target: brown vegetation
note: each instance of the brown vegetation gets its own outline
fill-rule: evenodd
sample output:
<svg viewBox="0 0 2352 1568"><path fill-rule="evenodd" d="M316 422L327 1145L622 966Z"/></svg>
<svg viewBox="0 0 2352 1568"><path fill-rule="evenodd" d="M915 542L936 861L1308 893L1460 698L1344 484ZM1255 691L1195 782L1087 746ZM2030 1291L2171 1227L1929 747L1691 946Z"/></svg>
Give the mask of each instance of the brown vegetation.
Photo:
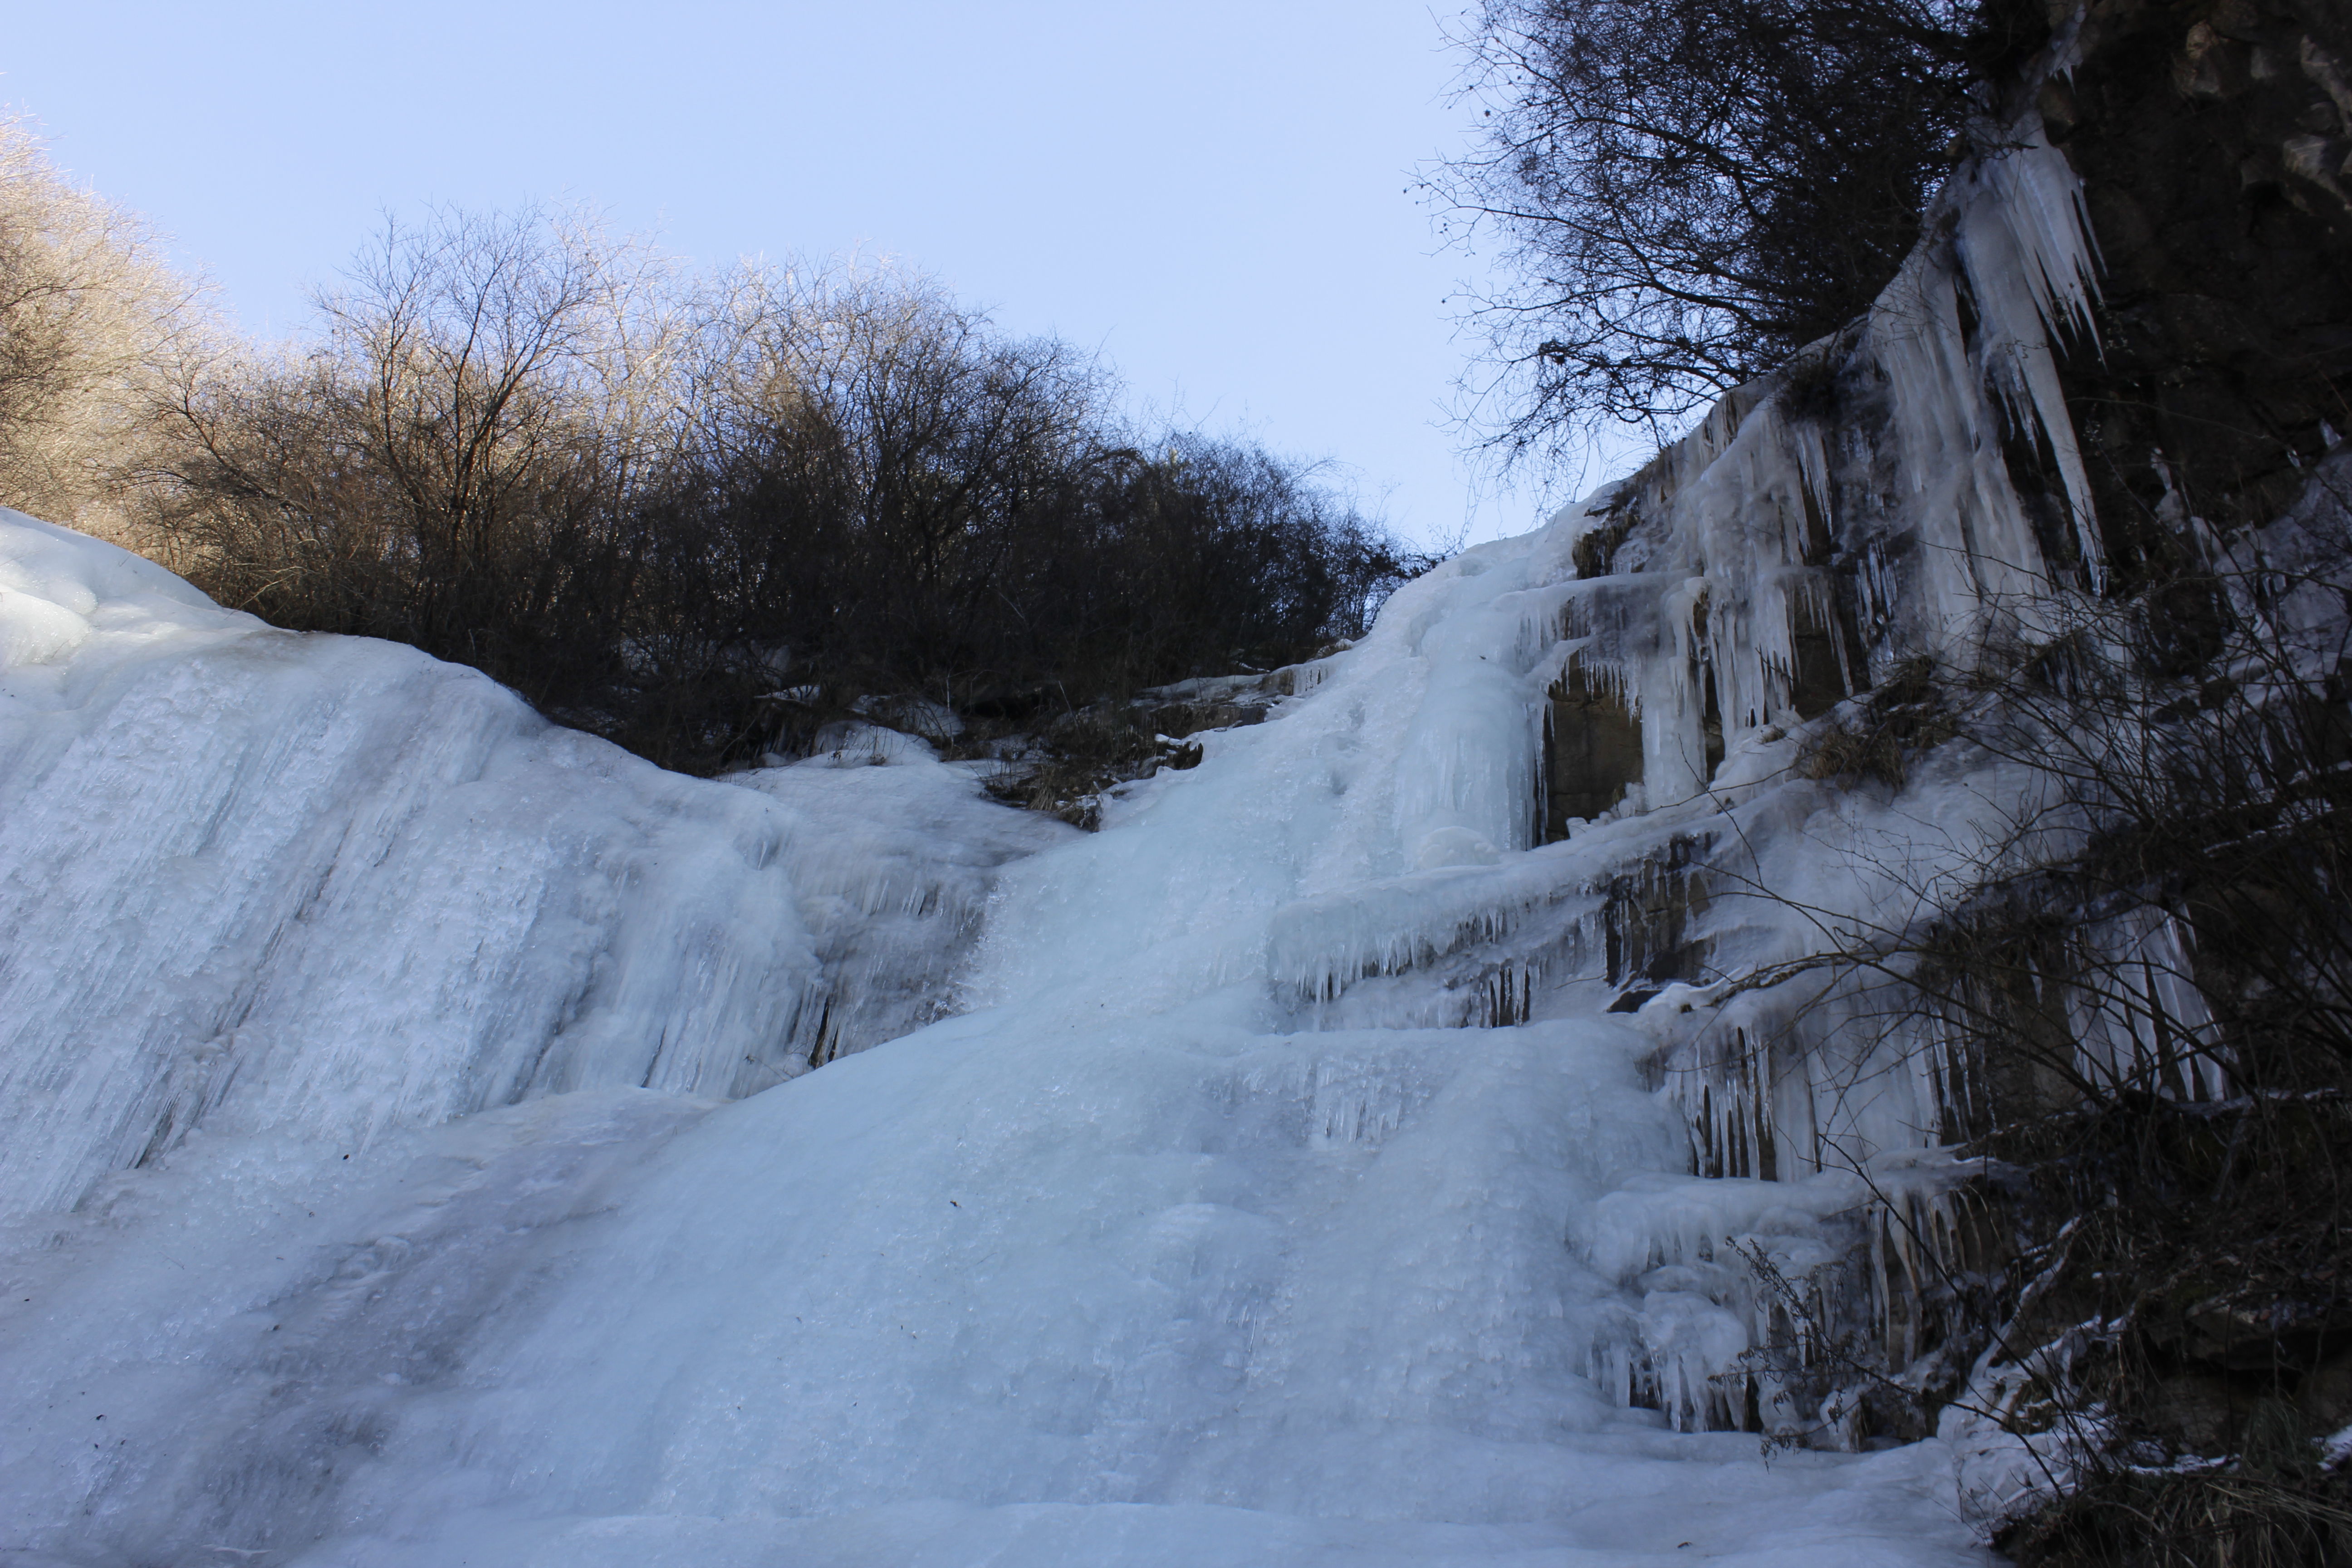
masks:
<svg viewBox="0 0 2352 1568"><path fill-rule="evenodd" d="M1423 564L1301 466L1247 444L1130 427L1103 368L1061 342L1009 336L922 278L888 266L735 269L702 276L575 213L440 214L388 227L319 303L315 331L272 349L236 342L204 317L135 221L61 183L21 127L0 129L0 501L113 536L162 559L224 602L286 627L387 637L484 669L550 714L673 766L706 772L806 743L826 722L913 700L961 716L982 742L1020 731L1082 773L1120 768L1074 714L1176 679L1297 661L1330 637L1356 635L1386 589Z"/></svg>
<svg viewBox="0 0 2352 1568"><path fill-rule="evenodd" d="M1915 1249L1942 1271L1914 1309L1937 1320L1935 1366L1888 1367L1833 1321L1811 1324L1814 1358L1887 1406L1882 1430L1927 1431L1936 1405L1975 1403L2050 1455L2053 1488L2002 1537L2021 1562L2077 1564L2335 1563L2352 1553L2352 1497L2317 1444L2352 1421L2352 727L2344 716L2352 653L2352 476L2340 462L2321 474L2296 519L2127 598L2073 604L2073 626L1996 639L1965 682L1915 664L1822 728L1806 771L1899 787L1915 754L1944 742L1976 747L2030 781L1999 837L1917 889L1916 924L1868 932L1829 955L1866 1028L1941 1064L1951 1141L1987 1162L1971 1200L1997 1217L1992 1247L1913 1236ZM1990 1400L1970 1380L2007 1377L2027 1392L2007 1404ZM1768 1278L1801 1317L1804 1291Z"/></svg>
<svg viewBox="0 0 2352 1568"><path fill-rule="evenodd" d="M1360 626L1372 603L1415 563L1299 468L1251 447L1184 434L1141 440L1112 414L1105 374L1059 342L1008 338L921 279L885 268L737 271L685 283L645 249L537 214L503 222L451 214L415 232L393 231L325 307L328 331L304 351L272 361L196 366L171 406L180 440L157 495L159 524L200 586L283 626L394 637L489 671L561 721L602 733L668 765L706 770L772 751L868 700L921 699L997 733L1034 732L1098 700L1248 661L1282 662Z"/></svg>

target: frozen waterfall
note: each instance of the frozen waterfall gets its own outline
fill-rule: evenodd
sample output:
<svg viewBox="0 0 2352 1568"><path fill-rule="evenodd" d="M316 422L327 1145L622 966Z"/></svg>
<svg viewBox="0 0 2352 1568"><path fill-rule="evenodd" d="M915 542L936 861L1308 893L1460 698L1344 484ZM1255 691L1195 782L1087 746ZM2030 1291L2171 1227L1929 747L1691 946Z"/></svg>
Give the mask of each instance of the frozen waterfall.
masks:
<svg viewBox="0 0 2352 1568"><path fill-rule="evenodd" d="M2028 789L1982 757L1938 757L1899 795L1849 794L1792 768L1802 728L1922 651L1952 657L1987 607L2040 604L2099 574L2046 335L2081 312L2092 268L2070 174L2030 127L1947 190L1937 231L1870 320L1727 403L1649 468L1526 537L1478 547L1399 592L1360 647L1293 671L1269 722L1202 735L1202 764L1122 787L1090 836L1003 808L918 742L700 782L547 725L490 681L389 644L272 632L107 544L0 516L0 1546L26 1564L761 1565L1969 1564L1987 1455L1969 1434L1875 1444L1834 1399L1802 1407L1748 1353L1783 1330L1744 1258L1839 1292L1874 1334L1919 1349L1903 1289L1921 1235L1966 1226L1940 1143L1958 1082L1916 1051L1874 1063L1764 1026L1802 989L1732 984L1805 957L1816 917L1876 919L1982 841L1982 805ZM2027 504L1997 450L2019 428L2052 455L2055 502ZM1799 374L1874 413L1825 425L1785 395Z"/></svg>
<svg viewBox="0 0 2352 1568"><path fill-rule="evenodd" d="M224 1547L321 1563L1186 1563L1969 1562L1941 1448L1780 1456L1612 1396L1607 1359L1626 1311L1668 1312L1725 1360L1745 1331L1702 1294L1633 1288L1676 1261L1668 1220L1803 1233L1819 1197L1698 1193L1680 1121L1643 1077L1652 1039L1560 989L1560 1017L1501 1028L1420 1027L1441 985L1313 1027L1297 970L1359 977L1580 880L1626 850L1605 831L1529 848L1542 654L1523 633L1558 612L1559 531L1477 551L1402 593L1376 632L1267 724L1206 736L1207 761L1127 791L1099 834L1080 837L980 800L969 776L925 758L685 781L541 724L489 683L397 647L260 629L110 547L13 518L5 524L7 1147L17 1208L0 1345L10 1396L0 1475L25 1560L97 1564L226 1560ZM940 967L971 890L999 864L993 907L950 1018L757 1093L807 1056L809 996L870 994L893 952Z"/></svg>

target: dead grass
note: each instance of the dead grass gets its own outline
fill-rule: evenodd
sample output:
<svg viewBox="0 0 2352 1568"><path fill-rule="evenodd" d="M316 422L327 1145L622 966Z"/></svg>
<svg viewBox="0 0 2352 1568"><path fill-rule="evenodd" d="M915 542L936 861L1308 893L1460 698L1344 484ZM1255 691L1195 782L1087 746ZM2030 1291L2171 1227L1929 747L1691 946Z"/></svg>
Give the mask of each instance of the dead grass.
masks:
<svg viewBox="0 0 2352 1568"><path fill-rule="evenodd" d="M2093 1480L2026 1519L1997 1543L2023 1568L2335 1568L2352 1562L2352 1481L2315 1468L2264 1471L2243 1461L2225 1468L2146 1473L2122 1470Z"/></svg>

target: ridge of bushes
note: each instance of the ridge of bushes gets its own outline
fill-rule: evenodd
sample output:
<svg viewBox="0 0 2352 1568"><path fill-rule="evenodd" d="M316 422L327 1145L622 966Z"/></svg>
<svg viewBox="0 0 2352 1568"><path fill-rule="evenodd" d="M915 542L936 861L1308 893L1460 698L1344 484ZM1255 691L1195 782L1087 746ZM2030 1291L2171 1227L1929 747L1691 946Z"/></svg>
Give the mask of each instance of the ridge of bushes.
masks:
<svg viewBox="0 0 2352 1568"><path fill-rule="evenodd" d="M877 699L935 703L985 733L1045 733L1059 718L1183 679L1290 663L1361 630L1389 588L1428 564L1357 510L1316 467L1196 431L1141 428L1119 412L1111 374L1065 342L1011 334L921 275L885 262L694 270L576 212L431 213L416 225L391 222L318 305L312 331L271 348L242 342L154 261L145 230L57 176L23 125L0 126L0 500L108 534L163 562L224 602L287 628L389 637L489 673L549 714L671 767L707 773L808 742L813 721L875 713Z"/></svg>

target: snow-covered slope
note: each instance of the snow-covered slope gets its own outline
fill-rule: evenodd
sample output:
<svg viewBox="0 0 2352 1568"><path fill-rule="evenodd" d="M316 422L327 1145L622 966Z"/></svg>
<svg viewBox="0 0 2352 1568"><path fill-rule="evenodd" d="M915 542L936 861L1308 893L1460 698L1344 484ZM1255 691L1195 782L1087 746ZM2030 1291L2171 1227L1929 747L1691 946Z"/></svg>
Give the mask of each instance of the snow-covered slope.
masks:
<svg viewBox="0 0 2352 1568"><path fill-rule="evenodd" d="M2072 175L2028 125L1948 191L1932 241L1870 319L1799 368L1858 414L1807 415L1782 377L1744 390L1649 469L1524 538L1480 547L1399 592L1361 646L1307 668L1267 723L1205 735L1202 764L1125 788L1087 837L986 803L969 774L908 748L886 767L796 764L715 782L678 779L543 723L485 679L386 645L268 632L108 546L0 517L0 1196L16 1215L0 1315L0 1504L23 1562L583 1564L1959 1563L1978 1561L1961 1495L1990 1474L1953 1444L1767 1456L1735 1426L1859 1440L1850 1406L1804 1403L1745 1353L1775 1329L1749 1256L1805 1281L1853 1261L1866 1216L1945 1202L1941 1079L1916 1051L1856 1055L1792 1022L1791 988L1722 984L1803 956L1827 920L1893 920L2024 799L2025 782L1953 748L1898 795L1846 793L1792 770L1805 723L1923 650L1961 658L1981 622L2095 578L2045 338L2088 287ZM2060 477L2056 513L2027 505L1996 450L2001 431L2036 427ZM1902 1258L1878 1245L1856 1310L1893 1333ZM1631 737L1565 784L1559 724Z"/></svg>

